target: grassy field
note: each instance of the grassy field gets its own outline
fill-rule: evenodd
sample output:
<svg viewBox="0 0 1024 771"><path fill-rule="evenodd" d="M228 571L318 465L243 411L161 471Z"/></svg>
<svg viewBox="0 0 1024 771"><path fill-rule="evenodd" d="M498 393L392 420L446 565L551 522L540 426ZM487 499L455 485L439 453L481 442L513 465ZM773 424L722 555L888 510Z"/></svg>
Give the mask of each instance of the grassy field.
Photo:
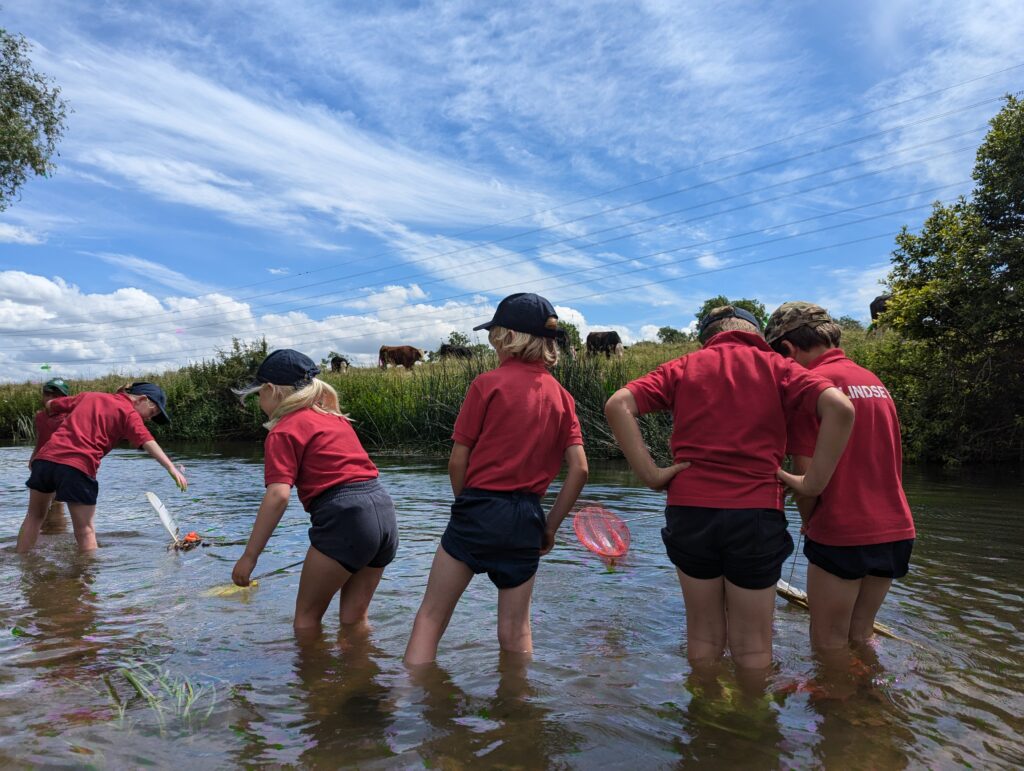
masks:
<svg viewBox="0 0 1024 771"><path fill-rule="evenodd" d="M372 453L405 452L447 455L452 427L469 384L478 374L498 365L493 353L479 358L419 364L411 372L403 369L351 368L339 374L326 373L322 377L338 390L343 409L349 415L366 448ZM236 344L217 359L159 375L143 373L134 377L117 375L72 383L73 391L110 391L137 378L157 382L166 390L174 422L169 428L153 427L158 440L212 441L230 439L263 440L262 416L253 398L244 409L229 390L247 381L267 352L262 344ZM696 349L696 342L679 345L640 343L627 348L622 358L587 357L563 358L553 374L575 398L589 456L595 458L620 457L602 412L605 399L618 388L662 363ZM39 384L0 385L0 437L15 441L32 442L32 416L39 407ZM892 357L892 341L855 331L845 335L844 344L851 357L881 370ZM667 414L645 416L640 424L653 454L661 460L667 459L670 420Z"/></svg>

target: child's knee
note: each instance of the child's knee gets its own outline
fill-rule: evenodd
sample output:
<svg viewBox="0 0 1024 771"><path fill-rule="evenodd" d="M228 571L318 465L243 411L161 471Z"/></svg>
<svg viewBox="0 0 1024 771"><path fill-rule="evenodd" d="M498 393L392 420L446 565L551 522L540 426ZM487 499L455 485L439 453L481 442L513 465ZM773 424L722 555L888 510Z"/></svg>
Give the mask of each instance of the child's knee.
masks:
<svg viewBox="0 0 1024 771"><path fill-rule="evenodd" d="M531 626L528 616L524 619L499 618L498 625L498 639L501 647L508 650L519 650L523 642L531 640Z"/></svg>

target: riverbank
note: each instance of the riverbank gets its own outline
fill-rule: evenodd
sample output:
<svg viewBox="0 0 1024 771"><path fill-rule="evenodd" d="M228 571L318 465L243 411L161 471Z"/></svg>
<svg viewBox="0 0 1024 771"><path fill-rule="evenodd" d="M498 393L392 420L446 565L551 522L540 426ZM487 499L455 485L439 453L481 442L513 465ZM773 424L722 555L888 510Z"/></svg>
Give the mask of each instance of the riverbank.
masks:
<svg viewBox="0 0 1024 771"><path fill-rule="evenodd" d="M412 370L354 367L339 373L325 372L322 377L336 388L343 405L368 451L447 455L451 430L469 384L477 375L498 365L492 353L471 359L421 363ZM113 374L99 379L71 382L73 393L89 390L109 392L130 381L142 379L159 383L166 390L174 421L170 427L153 427L159 441L263 440L265 432L255 398L243 407L229 390L247 381L267 352L264 343L237 344L223 353L216 360L200 362L178 370L162 373ZM621 358L590 357L564 358L552 373L574 397L590 458L621 458L603 414L604 401L618 388L669 360L697 349L698 343L664 344L645 342L628 347ZM927 406L922 399L914 344L890 332L867 332L855 329L844 332L844 349L851 358L876 372L887 385L898 405L904 429L905 456L909 460L934 460L919 455L930 428ZM26 442L34 441L32 416L39 407L39 383L0 385L0 438ZM669 414L645 415L640 425L650 448L660 462L666 460L671 426Z"/></svg>

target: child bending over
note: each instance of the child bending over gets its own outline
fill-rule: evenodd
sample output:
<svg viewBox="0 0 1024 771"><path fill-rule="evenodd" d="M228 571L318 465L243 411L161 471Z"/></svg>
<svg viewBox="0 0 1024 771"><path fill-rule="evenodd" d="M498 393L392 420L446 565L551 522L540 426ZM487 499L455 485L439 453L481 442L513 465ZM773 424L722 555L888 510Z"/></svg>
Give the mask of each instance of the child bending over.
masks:
<svg viewBox="0 0 1024 771"><path fill-rule="evenodd" d="M310 543L301 574L293 622L296 632L316 632L334 596L340 592L340 620L342 624L362 624L385 567L393 560L399 543L394 502L378 480L378 470L362 446L347 417L341 413L337 394L330 385L316 378L320 369L306 356L289 348L272 352L259 367L253 384L236 392L243 399L253 393L259 393L259 407L271 419L264 425L270 430L265 441L265 493L244 553L233 567L232 580L236 585L247 586L257 561L287 507L293 485L312 522L308 532Z"/></svg>
<svg viewBox="0 0 1024 771"><path fill-rule="evenodd" d="M539 558L553 549L555 533L587 481L588 471L574 400L547 370L557 363L557 316L549 301L535 294L516 293L501 301L492 320L474 329L486 329L499 358L499 367L474 379L455 423L449 473L455 500L451 508L451 517L434 558L426 590L405 654L406 664L431 663L458 601L474 575L485 572L498 589L498 641L503 651L532 653L530 602ZM566 479L546 518L539 502L564 461L569 465Z"/></svg>
<svg viewBox="0 0 1024 771"><path fill-rule="evenodd" d="M20 529L16 549L23 554L34 547L51 502L54 498L67 503L79 549L87 552L98 548L93 521L98 493L97 473L102 459L118 442L126 440L144 450L165 468L182 491L187 488L187 481L166 455L145 426L144 421L152 419L161 424L170 424L164 391L152 382L137 382L115 394L87 392L71 397L52 398L44 405L48 415L67 415L43 446L36 451L31 462L31 473L26 485L30 490L28 513Z"/></svg>

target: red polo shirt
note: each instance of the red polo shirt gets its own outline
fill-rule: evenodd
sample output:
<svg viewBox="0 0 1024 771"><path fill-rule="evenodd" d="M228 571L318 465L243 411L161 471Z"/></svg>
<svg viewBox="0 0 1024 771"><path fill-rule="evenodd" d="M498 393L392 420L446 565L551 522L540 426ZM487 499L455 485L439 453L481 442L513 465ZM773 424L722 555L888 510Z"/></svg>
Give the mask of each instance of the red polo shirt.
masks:
<svg viewBox="0 0 1024 771"><path fill-rule="evenodd" d="M896 408L888 391L875 375L846 357L842 349L836 348L827 351L809 365L809 369L827 378L849 397L855 408L856 417L850 439L828 486L819 498L807 528L807 537L822 544L836 546L868 545L915 538L915 530L909 506L902 487L902 456L900 431ZM815 415L800 414L789 423L788 454L813 456L819 424Z"/></svg>
<svg viewBox="0 0 1024 771"><path fill-rule="evenodd" d="M32 456L34 458L56 430L63 422L66 417L66 413L48 415L44 408L36 413L34 423L35 423L36 441Z"/></svg>
<svg viewBox="0 0 1024 771"><path fill-rule="evenodd" d="M121 441L128 441L134 448L154 439L127 395L92 392L85 392L72 397L58 397L49 402L50 415L67 415L46 443L35 455L35 459L41 459L74 467L92 478L96 477L101 459Z"/></svg>
<svg viewBox="0 0 1024 771"><path fill-rule="evenodd" d="M675 476L668 489L668 505L716 508L783 508L784 490L776 478L786 447L786 423L790 415L799 412L815 413L818 396L832 384L772 351L759 335L737 331L727 331L714 335L702 349L669 362L626 386L635 398L640 413L671 410L674 424L669 444L674 462L689 461L692 465Z"/></svg>
<svg viewBox="0 0 1024 771"><path fill-rule="evenodd" d="M573 398L549 372L542 361L524 362L517 358L509 358L495 369L478 376L470 386L455 424L452 440L471 448L464 487L498 491L527 491L542 496L560 470L568 446L584 444Z"/></svg>
<svg viewBox="0 0 1024 771"><path fill-rule="evenodd" d="M265 440L265 484L281 483L296 487L300 501L307 512L313 500L324 491L338 485L378 478L378 470L367 454L347 418L323 413L311 408L305 408L286 415L272 428Z"/></svg>

